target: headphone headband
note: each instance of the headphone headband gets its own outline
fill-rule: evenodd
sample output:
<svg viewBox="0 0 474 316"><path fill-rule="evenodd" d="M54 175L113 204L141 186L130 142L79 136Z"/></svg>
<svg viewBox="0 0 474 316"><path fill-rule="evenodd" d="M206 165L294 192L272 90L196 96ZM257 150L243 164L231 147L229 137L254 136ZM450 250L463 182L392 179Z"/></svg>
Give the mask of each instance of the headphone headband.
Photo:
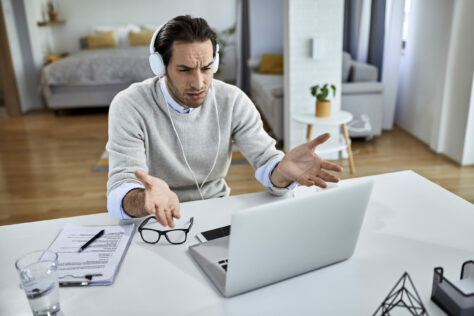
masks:
<svg viewBox="0 0 474 316"><path fill-rule="evenodd" d="M155 45L156 38L159 32L163 27L166 24L161 25L158 29L157 29L153 35L150 45L149 50L150 50L150 54L152 54L156 52L155 49L154 45Z"/></svg>
<svg viewBox="0 0 474 316"><path fill-rule="evenodd" d="M155 50L155 45L156 39L160 31L164 27L165 23L157 29L153 35L150 45L149 50L150 51L149 62L152 72L157 76L161 77L165 75L166 71L166 67L161 54ZM218 71L219 61L219 44L216 43L216 50L214 59L213 68L213 73L216 73Z"/></svg>

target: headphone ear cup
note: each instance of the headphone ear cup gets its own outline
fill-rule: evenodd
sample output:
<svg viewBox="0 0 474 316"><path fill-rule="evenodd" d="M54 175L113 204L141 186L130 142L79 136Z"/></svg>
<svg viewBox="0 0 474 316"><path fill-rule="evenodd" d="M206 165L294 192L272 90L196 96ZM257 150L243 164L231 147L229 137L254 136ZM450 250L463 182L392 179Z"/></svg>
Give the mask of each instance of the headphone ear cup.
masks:
<svg viewBox="0 0 474 316"><path fill-rule="evenodd" d="M216 55L213 65L213 73L216 73L218 71L219 63L219 55L217 52Z"/></svg>
<svg viewBox="0 0 474 316"><path fill-rule="evenodd" d="M216 73L218 71L219 63L219 46L220 45L216 44L216 54L215 59L213 65L213 73Z"/></svg>
<svg viewBox="0 0 474 316"><path fill-rule="evenodd" d="M160 77L164 76L166 72L166 68L163 61L162 57L159 53L155 52L155 53L149 55L149 63L152 71L156 76Z"/></svg>

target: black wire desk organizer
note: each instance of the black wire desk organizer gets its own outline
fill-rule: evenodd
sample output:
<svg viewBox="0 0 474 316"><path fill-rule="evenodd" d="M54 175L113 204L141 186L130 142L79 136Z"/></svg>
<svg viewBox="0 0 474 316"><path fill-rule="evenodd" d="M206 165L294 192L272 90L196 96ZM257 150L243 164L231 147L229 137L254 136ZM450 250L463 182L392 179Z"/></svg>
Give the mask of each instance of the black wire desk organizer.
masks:
<svg viewBox="0 0 474 316"><path fill-rule="evenodd" d="M434 268L433 284L431 300L447 313L453 316L470 316L474 315L474 292L472 284L474 284L474 261L470 260L463 263L461 270L460 282L456 282L458 286L444 277L443 272L444 272L442 267L438 267ZM470 287L464 288L460 286L462 281L466 284L470 283Z"/></svg>

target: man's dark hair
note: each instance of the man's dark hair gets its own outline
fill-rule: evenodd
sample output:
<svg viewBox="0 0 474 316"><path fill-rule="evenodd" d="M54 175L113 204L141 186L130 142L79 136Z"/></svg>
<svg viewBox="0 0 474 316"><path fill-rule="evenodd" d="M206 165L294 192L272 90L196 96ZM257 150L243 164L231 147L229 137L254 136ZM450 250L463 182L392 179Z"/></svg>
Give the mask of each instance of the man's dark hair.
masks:
<svg viewBox="0 0 474 316"><path fill-rule="evenodd" d="M162 27L157 36L154 45L156 51L161 54L165 66L167 67L172 55L172 47L174 41L179 41L191 43L192 42L203 42L209 39L211 40L213 47L213 57L215 57L217 40L215 32L211 29L205 19L201 18L193 18L189 15L185 15L183 16L178 16L169 21Z"/></svg>

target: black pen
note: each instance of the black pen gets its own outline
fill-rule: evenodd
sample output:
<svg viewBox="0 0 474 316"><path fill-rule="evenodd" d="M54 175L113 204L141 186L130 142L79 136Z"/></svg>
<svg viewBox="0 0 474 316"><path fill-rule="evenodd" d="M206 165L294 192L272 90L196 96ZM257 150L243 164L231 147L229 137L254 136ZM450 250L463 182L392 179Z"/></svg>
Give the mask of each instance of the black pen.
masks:
<svg viewBox="0 0 474 316"><path fill-rule="evenodd" d="M97 239L101 237L104 233L106 231L103 229L99 232L88 241L82 246L79 248L78 252L82 252L85 249L93 242Z"/></svg>

